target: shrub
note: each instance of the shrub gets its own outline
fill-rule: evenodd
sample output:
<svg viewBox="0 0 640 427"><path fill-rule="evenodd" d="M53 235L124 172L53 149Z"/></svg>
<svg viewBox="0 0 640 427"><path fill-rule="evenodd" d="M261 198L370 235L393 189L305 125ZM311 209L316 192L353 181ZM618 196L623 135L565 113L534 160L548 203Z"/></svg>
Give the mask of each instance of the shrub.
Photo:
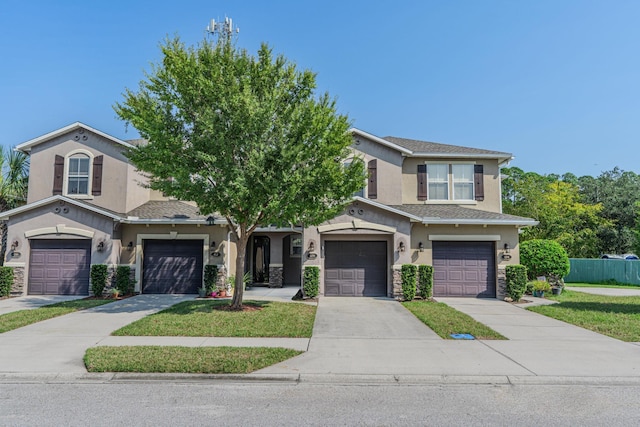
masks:
<svg viewBox="0 0 640 427"><path fill-rule="evenodd" d="M115 288L119 291L120 295L128 295L133 293L134 281L130 277L131 270L130 266L124 265L122 266L118 266L116 270L116 279Z"/></svg>
<svg viewBox="0 0 640 427"><path fill-rule="evenodd" d="M531 281L534 292L535 291L543 292L547 292L551 290L551 287L549 283L545 281L541 280L536 280L532 282Z"/></svg>
<svg viewBox="0 0 640 427"><path fill-rule="evenodd" d="M409 301L413 300L416 294L417 271L418 269L416 265L410 264L403 264L401 268L401 279L403 296L404 300Z"/></svg>
<svg viewBox="0 0 640 427"><path fill-rule="evenodd" d="M108 273L107 270L107 265L101 264L95 264L91 266L90 272L91 290L95 297L102 297L106 285Z"/></svg>
<svg viewBox="0 0 640 427"><path fill-rule="evenodd" d="M12 267L0 266L0 297L5 297L10 295L11 289L14 281L13 268Z"/></svg>
<svg viewBox="0 0 640 427"><path fill-rule="evenodd" d="M304 268L303 285L303 291L306 297L310 298L314 298L318 296L319 290L320 268L316 266L309 266Z"/></svg>
<svg viewBox="0 0 640 427"><path fill-rule="evenodd" d="M521 264L527 267L528 279L534 279L541 276L556 276L560 278L564 277L569 273L570 265L568 256L565 250L560 244L552 240L536 239L523 242L520 246L520 256Z"/></svg>
<svg viewBox="0 0 640 427"><path fill-rule="evenodd" d="M216 288L217 279L218 275L218 269L217 265L211 264L207 264L209 265L205 265L204 272L204 285L207 295L211 294Z"/></svg>
<svg viewBox="0 0 640 427"><path fill-rule="evenodd" d="M527 288L527 270L525 266L521 265L508 265L505 267L506 273L506 294L515 302L519 301Z"/></svg>
<svg viewBox="0 0 640 427"><path fill-rule="evenodd" d="M433 277L433 267L429 265L418 265L418 288L420 296L425 299L428 299L432 297Z"/></svg>

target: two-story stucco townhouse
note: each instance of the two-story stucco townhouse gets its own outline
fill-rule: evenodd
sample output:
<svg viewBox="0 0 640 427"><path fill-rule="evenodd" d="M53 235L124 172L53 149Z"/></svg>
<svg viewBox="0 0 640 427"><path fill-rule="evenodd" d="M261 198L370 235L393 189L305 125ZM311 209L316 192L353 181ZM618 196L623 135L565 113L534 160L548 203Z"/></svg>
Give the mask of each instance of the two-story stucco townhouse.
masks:
<svg viewBox="0 0 640 427"><path fill-rule="evenodd" d="M399 269L405 263L434 265L434 296L465 296L502 297L504 293L504 266L518 261L518 229L537 224L533 219L501 214L500 167L513 157L507 153L391 137L381 138L352 128L354 156L364 157L369 169L368 183L341 215L317 227L281 229L266 225L255 232L246 251L247 265L255 284L274 286L300 286L304 266L320 266L322 296L396 296L400 294ZM137 293L195 293L202 285L204 264L217 264L222 275L235 271L235 244L223 217L201 215L193 203L172 200L143 186L146 180L123 155L123 149L145 141L118 139L81 123L75 123L18 145L16 149L30 155L30 175L27 204L0 214L0 218L8 223L8 246L5 265L14 267L15 282L12 294L89 294L89 270L91 264L130 265L135 271Z"/></svg>

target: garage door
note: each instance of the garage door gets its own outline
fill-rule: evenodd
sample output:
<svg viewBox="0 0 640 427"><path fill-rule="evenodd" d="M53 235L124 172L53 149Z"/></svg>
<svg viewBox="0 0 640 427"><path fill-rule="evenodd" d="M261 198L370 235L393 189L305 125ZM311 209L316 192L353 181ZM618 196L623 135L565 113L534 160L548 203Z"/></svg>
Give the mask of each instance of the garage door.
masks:
<svg viewBox="0 0 640 427"><path fill-rule="evenodd" d="M433 266L434 270L433 283L433 296L495 297L496 295L495 284L496 280L495 271L495 254L493 242L445 242L433 241Z"/></svg>
<svg viewBox="0 0 640 427"><path fill-rule="evenodd" d="M32 295L89 295L89 281L91 240L33 240L29 243L31 247L28 286L28 293Z"/></svg>
<svg viewBox="0 0 640 427"><path fill-rule="evenodd" d="M325 246L325 296L387 296L387 244L383 241L326 241Z"/></svg>
<svg viewBox="0 0 640 427"><path fill-rule="evenodd" d="M197 293L197 288L202 286L203 262L203 240L145 240L143 247L144 252L142 293L173 293L184 294Z"/></svg>

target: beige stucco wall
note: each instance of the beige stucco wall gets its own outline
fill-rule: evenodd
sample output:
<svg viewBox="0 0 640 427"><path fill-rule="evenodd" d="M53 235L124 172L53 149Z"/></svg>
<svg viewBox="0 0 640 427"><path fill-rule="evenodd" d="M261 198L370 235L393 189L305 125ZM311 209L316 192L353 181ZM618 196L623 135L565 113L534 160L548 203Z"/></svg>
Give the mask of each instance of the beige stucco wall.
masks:
<svg viewBox="0 0 640 427"><path fill-rule="evenodd" d="M359 142L352 145L353 150L356 155L363 157L366 166L370 160L377 159L377 197L375 200L384 204L394 205L401 204L402 201L401 192L397 190L402 186L402 156L396 151L377 143L371 141L363 137L358 136L355 140ZM364 196L368 197L366 186Z"/></svg>
<svg viewBox="0 0 640 427"><path fill-rule="evenodd" d="M500 212L500 186L499 169L497 160L479 160L474 163L484 165L484 190L485 196L483 201L474 201L452 202L467 207L493 212ZM420 204L431 203L428 201L422 201L417 199L417 166L424 163L429 159L421 158L406 158L402 167L402 204ZM448 158L450 159L437 159L438 162L460 162L460 159ZM432 203L438 204L447 203L446 201L437 201Z"/></svg>
<svg viewBox="0 0 640 427"><path fill-rule="evenodd" d="M69 204L61 205L57 202L48 205L33 209L10 218L8 224L8 243L18 241L17 251L21 255L12 257L8 250L5 260L5 264L11 266L25 266L25 278L29 277L29 264L30 242L35 239L64 239L91 240L91 264L106 264L111 265L119 263L119 240L112 239L114 225L112 219ZM104 249L99 252L97 248L99 242L104 242ZM60 213L54 212L55 208L60 208ZM35 234L28 238L26 233ZM92 236L80 235L81 234L92 234ZM50 229L55 228L55 233Z"/></svg>
<svg viewBox="0 0 640 427"><path fill-rule="evenodd" d="M316 227L310 227L304 230L303 253L303 267L315 265L320 267L320 294L324 294L324 241L335 240L387 241L387 263L388 267L387 280L387 293L391 294L392 278L391 265L411 262L409 247L410 242L411 224L407 218L363 203L353 202L343 213L321 225L328 225L351 224L351 228L322 232ZM393 228L396 232L366 228L368 223L377 224ZM308 250L310 241L314 242L316 258L312 259L308 257ZM407 249L403 252L397 251L401 240ZM357 229L352 227L355 219ZM355 210L353 214L349 214L351 209Z"/></svg>
<svg viewBox="0 0 640 427"><path fill-rule="evenodd" d="M103 137L83 129L78 129L36 145L32 148L30 156L30 174L27 204L52 196L55 155L65 156L77 150L83 150L93 156L104 155L102 183L102 194L98 196L77 196L80 198L98 206L122 213L130 210L131 206L142 203L149 199L148 190L138 186L135 182L142 178L128 163L123 153L123 147ZM93 166L91 161L91 172Z"/></svg>

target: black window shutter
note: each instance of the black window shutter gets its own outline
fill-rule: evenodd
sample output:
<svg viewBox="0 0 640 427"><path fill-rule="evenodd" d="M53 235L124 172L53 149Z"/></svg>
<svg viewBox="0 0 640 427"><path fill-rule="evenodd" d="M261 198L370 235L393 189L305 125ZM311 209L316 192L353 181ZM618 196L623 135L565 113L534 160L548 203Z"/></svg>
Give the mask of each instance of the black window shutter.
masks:
<svg viewBox="0 0 640 427"><path fill-rule="evenodd" d="M54 167L53 191L53 195L61 195L63 187L64 165L64 157L57 155L55 156Z"/></svg>
<svg viewBox="0 0 640 427"><path fill-rule="evenodd" d="M377 199L377 160L375 159L368 162L368 173L369 177L368 182L368 198L373 199Z"/></svg>
<svg viewBox="0 0 640 427"><path fill-rule="evenodd" d="M418 200L427 200L427 166L424 164L419 164L417 167L417 172L418 194Z"/></svg>
<svg viewBox="0 0 640 427"><path fill-rule="evenodd" d="M484 201L484 187L483 182L484 178L483 169L483 165L474 165L474 179L475 201Z"/></svg>
<svg viewBox="0 0 640 427"><path fill-rule="evenodd" d="M101 194L102 175L103 163L103 156L101 155L94 158L93 167L92 195L96 196Z"/></svg>

